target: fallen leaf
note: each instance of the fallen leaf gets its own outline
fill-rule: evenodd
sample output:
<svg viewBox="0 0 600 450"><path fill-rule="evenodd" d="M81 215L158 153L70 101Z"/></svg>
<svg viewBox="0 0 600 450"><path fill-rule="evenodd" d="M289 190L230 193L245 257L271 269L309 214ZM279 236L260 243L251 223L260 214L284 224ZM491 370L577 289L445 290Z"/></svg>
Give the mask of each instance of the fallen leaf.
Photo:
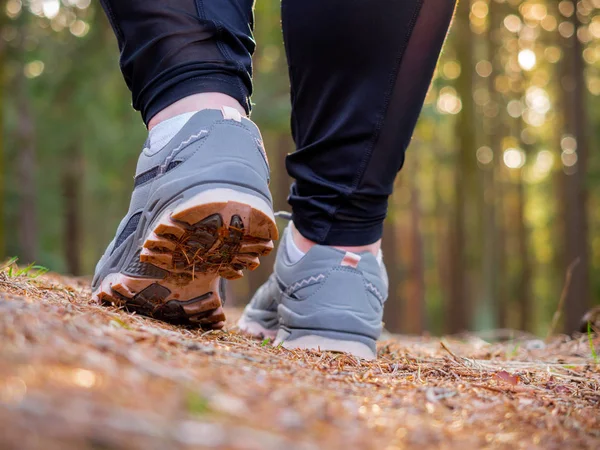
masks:
<svg viewBox="0 0 600 450"><path fill-rule="evenodd" d="M517 375L513 375L505 371L501 371L494 374L494 378L497 380L503 381L508 383L512 385L517 385L520 381L520 377Z"/></svg>
<svg viewBox="0 0 600 450"><path fill-rule="evenodd" d="M546 386L547 389L552 390L557 393L568 394L572 393L572 389L569 387L565 385L561 384L547 383Z"/></svg>

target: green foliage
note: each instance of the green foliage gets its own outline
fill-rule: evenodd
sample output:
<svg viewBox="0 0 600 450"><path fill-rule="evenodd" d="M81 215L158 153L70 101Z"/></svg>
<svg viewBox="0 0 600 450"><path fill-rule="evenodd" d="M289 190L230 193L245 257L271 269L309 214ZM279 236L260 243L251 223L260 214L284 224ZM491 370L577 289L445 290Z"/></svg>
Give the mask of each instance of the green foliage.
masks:
<svg viewBox="0 0 600 450"><path fill-rule="evenodd" d="M6 270L6 273L10 279L11 278L23 277L30 280L37 278L42 275L43 275L49 271L49 269L45 267L31 263L24 267L20 269L17 265L18 257L12 257L7 263L3 264L0 270Z"/></svg>
<svg viewBox="0 0 600 450"><path fill-rule="evenodd" d="M202 416L208 414L211 410L208 400L203 396L196 392L192 391L187 394L186 400L187 410L191 415Z"/></svg>
<svg viewBox="0 0 600 450"><path fill-rule="evenodd" d="M110 325L111 326L115 328L123 328L128 330L132 328L125 322L117 317L112 318L109 323Z"/></svg>
<svg viewBox="0 0 600 450"><path fill-rule="evenodd" d="M4 263L0 266L0 270L4 270L5 268L9 268L14 264L17 262L18 258L19 257L13 256L8 261Z"/></svg>
<svg viewBox="0 0 600 450"><path fill-rule="evenodd" d="M591 354L595 364L599 364L599 358L594 345L593 336L595 334L592 330L592 326L590 322L588 322L587 325L587 330L588 340L591 352Z"/></svg>
<svg viewBox="0 0 600 450"><path fill-rule="evenodd" d="M508 346L507 348L506 355L507 359L516 357L517 356L521 345L520 343L516 343L511 350Z"/></svg>

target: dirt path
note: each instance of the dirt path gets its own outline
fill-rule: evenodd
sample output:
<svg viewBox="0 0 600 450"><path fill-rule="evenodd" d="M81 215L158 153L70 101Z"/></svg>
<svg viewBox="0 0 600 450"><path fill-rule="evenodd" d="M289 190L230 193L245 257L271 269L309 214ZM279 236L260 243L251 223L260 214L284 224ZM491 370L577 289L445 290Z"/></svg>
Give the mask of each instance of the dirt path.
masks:
<svg viewBox="0 0 600 450"><path fill-rule="evenodd" d="M445 349L437 338L394 338L380 344L378 361L366 364L346 355L278 349L244 337L233 330L207 333L175 327L90 304L88 286L76 280L47 275L34 280L11 278L0 271L0 449L109 449L132 448L156 449L219 448L250 449L427 449L520 448L529 449L600 448L600 366L593 361L588 335L576 339L558 338L544 349L539 341L491 345L477 338L443 340ZM238 312L228 311L230 319Z"/></svg>

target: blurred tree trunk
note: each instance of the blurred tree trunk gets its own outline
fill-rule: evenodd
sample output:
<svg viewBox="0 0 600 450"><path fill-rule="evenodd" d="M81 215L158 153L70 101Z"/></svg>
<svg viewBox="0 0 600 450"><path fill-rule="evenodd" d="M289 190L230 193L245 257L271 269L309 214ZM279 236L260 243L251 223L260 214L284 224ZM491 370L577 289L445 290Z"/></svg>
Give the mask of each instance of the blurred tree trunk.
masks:
<svg viewBox="0 0 600 450"><path fill-rule="evenodd" d="M564 242L565 268L576 259L580 261L573 274L565 305L565 327L567 332L577 331L581 318L590 306L589 251L588 247L587 198L588 194L585 180L587 171L588 141L588 120L586 106L586 85L584 77L585 64L582 56L583 47L576 34L581 24L575 12L570 19L575 31L571 37L563 40L563 75L561 79L564 97L565 130L576 138L577 146L576 151L577 161L574 166L565 168L566 172L563 178L564 203L563 208L564 214L565 238ZM577 0L571 0L575 11L577 11Z"/></svg>
<svg viewBox="0 0 600 450"><path fill-rule="evenodd" d="M483 294L478 313L478 329L489 329L495 327L495 305L497 305L496 284L497 271L496 242L497 237L496 226L496 221L495 198L496 193L493 167L486 167L483 171L483 250L482 258L483 286Z"/></svg>
<svg viewBox="0 0 600 450"><path fill-rule="evenodd" d="M420 219L421 215L420 206L420 194L414 176L410 178L410 235L408 244L410 249L410 254L407 287L407 294L404 314L406 331L411 334L422 334L425 329L425 299L423 241L420 228ZM416 174L416 169L409 172Z"/></svg>
<svg viewBox="0 0 600 450"><path fill-rule="evenodd" d="M6 247L5 214L4 210L6 201L5 187L6 181L5 168L4 135L4 103L5 81L6 53L6 39L0 39L0 262L6 257ZM0 30L2 30L7 20L7 16L3 11L0 15Z"/></svg>
<svg viewBox="0 0 600 450"><path fill-rule="evenodd" d="M403 323L403 306L400 298L398 294L401 274L400 268L401 264L398 255L397 239L396 228L397 224L394 218L394 207L392 203L388 217L384 224L382 243L382 249L389 279L389 297L384 310L384 321L386 329L393 333L404 332ZM393 196L389 199L393 204Z"/></svg>
<svg viewBox="0 0 600 450"><path fill-rule="evenodd" d="M35 131L34 120L31 108L27 83L23 73L23 69L27 60L27 55L25 43L29 21L29 14L22 14L13 24L18 27L17 44L14 49L15 58L21 71L13 77L14 83L11 87L15 97L17 120L18 125L15 130L15 137L17 154L16 159L16 171L18 183L18 208L17 219L19 252L18 256L21 262L28 263L35 261L37 253L36 198Z"/></svg>
<svg viewBox="0 0 600 450"><path fill-rule="evenodd" d="M499 104L501 100L495 89L494 82L499 70L496 59L499 47L496 35L498 31L497 24L497 10L499 5L493 1L489 1L488 26L486 34L486 56L492 67L492 71L487 78L485 87L489 96L489 103L483 106L481 112L485 113L487 108L496 108L496 116L491 118L483 113L483 128L486 139L483 144L489 145L493 158L482 166L482 180L483 186L482 209L483 246L482 263L483 281L482 300L479 306L477 325L479 329L489 329L497 326L500 303L498 295L498 253L497 240L498 236L497 213L496 167L501 159L501 131L502 127Z"/></svg>
<svg viewBox="0 0 600 450"><path fill-rule="evenodd" d="M523 176L523 169L519 169L519 176L517 184L517 201L516 205L517 227L518 251L520 267L521 267L518 283L518 292L517 299L519 303L520 318L519 329L526 331L531 328L531 313L532 309L531 298L531 267L528 248L528 237L525 213L526 197Z"/></svg>
<svg viewBox="0 0 600 450"><path fill-rule="evenodd" d="M472 97L473 76L472 61L473 56L472 39L469 23L470 2L460 2L455 19L454 34L456 41L458 58L461 69L461 73L457 81L457 89L462 102L462 110L458 116L456 128L458 140L458 147L455 174L455 192L453 226L450 242L449 261L451 290L448 316L447 332L454 333L468 329L470 325L470 304L466 280L468 266L467 261L467 243L465 233L465 223L468 219L470 196L477 192L473 188L473 175L476 169L475 164L475 134L473 125L475 121L475 115Z"/></svg>
<svg viewBox="0 0 600 450"><path fill-rule="evenodd" d="M508 308L509 304L507 284L507 263L505 205L505 192L504 183L502 175L503 171L502 163L500 161L502 157L502 149L498 143L498 161L495 168L496 176L496 186L495 191L496 199L496 212L495 219L497 230L495 244L495 251L497 259L497 265L495 269L496 278L495 282L496 292L496 327L505 329L508 325Z"/></svg>
<svg viewBox="0 0 600 450"><path fill-rule="evenodd" d="M18 217L20 258L21 262L32 262L36 260L37 252L36 189L35 130L27 86L27 81L23 75L19 74L15 78L17 102L18 126L16 131L18 146L17 163L19 202L19 208ZM21 30L21 43L20 52L22 56L25 51L23 45L25 30Z"/></svg>
<svg viewBox="0 0 600 450"><path fill-rule="evenodd" d="M507 262L505 204L505 168L503 164L503 138L507 130L506 124L504 120L507 111L503 108L504 100L502 94L496 89L495 84L496 77L504 72L504 68L499 53L503 43L500 34L496 35L493 33L500 33L503 26L502 22L506 14L506 5L492 0L489 3L489 19L490 25L488 55L489 59L492 64L492 72L488 79L488 88L492 100L497 108L497 116L489 121L491 140L491 145L493 152L493 165L491 177L493 181L494 209L494 224L495 228L494 251L495 261L493 270L494 276L493 285L494 293L493 300L495 307L495 326L499 328L507 328L509 303L507 284Z"/></svg>
<svg viewBox="0 0 600 450"><path fill-rule="evenodd" d="M434 199L435 240L436 244L435 249L435 262L437 269L437 276L443 305L450 305L450 299L451 285L450 278L451 272L448 255L449 251L450 231L451 226L448 208L443 199L442 192L444 188L436 177L431 177L432 183L431 189L434 191ZM444 159L444 154L440 140L438 135L433 135L432 148L435 154L435 159L440 165ZM443 330L440 329L436 331L440 334ZM439 171L445 170L440 167ZM440 321L445 324L446 320Z"/></svg>
<svg viewBox="0 0 600 450"><path fill-rule="evenodd" d="M289 210L289 206L287 202L287 198L289 194L292 180L285 169L285 163L287 155L294 151L294 145L292 140L288 133L280 133L277 139L276 148L274 152L269 153L274 156L273 166L273 170L275 172L275 178L276 185L274 191L274 205L276 210L283 211Z"/></svg>
<svg viewBox="0 0 600 450"><path fill-rule="evenodd" d="M83 189L83 157L79 149L75 143L63 165L62 183L64 206L64 243L65 257L68 273L75 275L81 275L81 257L82 239L81 218L80 214L81 208L81 203L80 195Z"/></svg>

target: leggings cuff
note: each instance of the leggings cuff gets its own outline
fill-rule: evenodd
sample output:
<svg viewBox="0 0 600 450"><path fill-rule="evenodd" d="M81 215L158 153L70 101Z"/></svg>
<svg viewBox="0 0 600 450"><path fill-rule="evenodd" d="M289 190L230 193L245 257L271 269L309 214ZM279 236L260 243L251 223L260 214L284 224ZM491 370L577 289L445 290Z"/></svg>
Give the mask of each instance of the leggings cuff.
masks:
<svg viewBox="0 0 600 450"><path fill-rule="evenodd" d="M330 222L311 219L306 221L294 214L293 217L294 226L300 233L304 237L321 245L338 246L359 246L372 244L382 238L383 231L383 222L369 225L361 228L353 227L348 227L348 223L338 224Z"/></svg>
<svg viewBox="0 0 600 450"><path fill-rule="evenodd" d="M216 92L228 95L236 99L249 115L251 109L249 92L243 86L239 78L235 76L221 74L219 78L203 77L191 78L172 85L162 90L147 102L140 102L147 106L141 111L143 119L146 124L159 112L177 101L194 94L210 92Z"/></svg>

